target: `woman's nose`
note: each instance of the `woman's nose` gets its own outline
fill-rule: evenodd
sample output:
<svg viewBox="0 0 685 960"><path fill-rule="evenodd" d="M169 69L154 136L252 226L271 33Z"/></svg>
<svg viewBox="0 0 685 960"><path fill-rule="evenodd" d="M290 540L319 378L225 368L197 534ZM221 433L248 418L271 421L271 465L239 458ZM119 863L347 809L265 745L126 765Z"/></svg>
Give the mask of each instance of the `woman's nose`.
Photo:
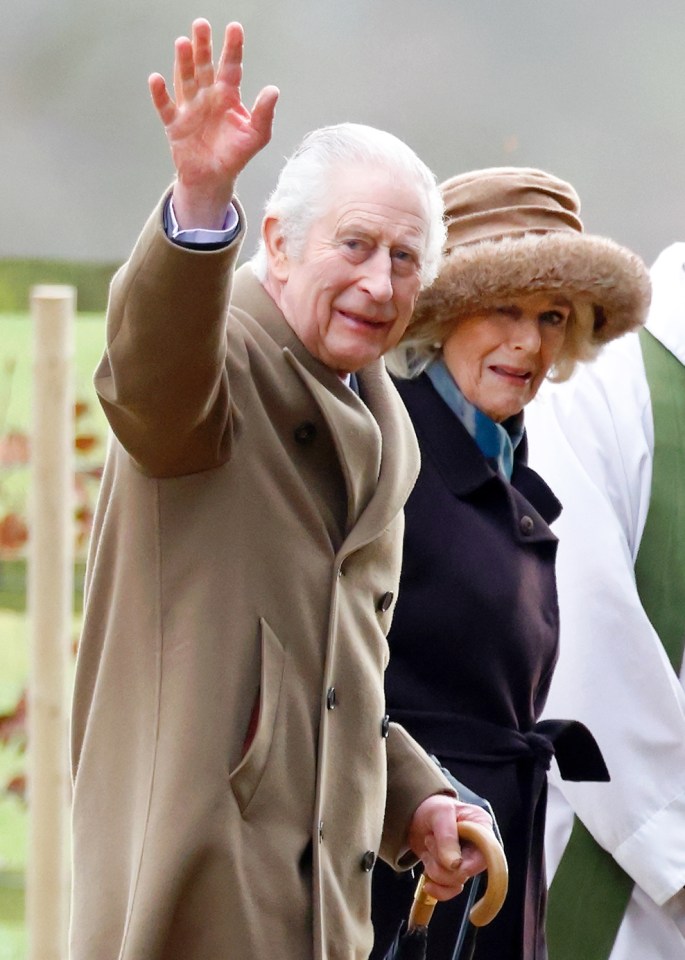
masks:
<svg viewBox="0 0 685 960"><path fill-rule="evenodd" d="M513 341L515 347L527 350L533 352L540 348L541 340L541 336L540 327L537 318L524 316L519 318L514 325Z"/></svg>

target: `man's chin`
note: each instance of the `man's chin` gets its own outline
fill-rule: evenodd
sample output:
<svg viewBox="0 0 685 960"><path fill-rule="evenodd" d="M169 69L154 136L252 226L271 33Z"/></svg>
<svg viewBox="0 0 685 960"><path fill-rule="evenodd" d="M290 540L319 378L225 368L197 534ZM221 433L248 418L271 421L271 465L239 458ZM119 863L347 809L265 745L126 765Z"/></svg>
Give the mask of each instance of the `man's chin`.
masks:
<svg viewBox="0 0 685 960"><path fill-rule="evenodd" d="M382 354L380 350L373 351L368 349L364 350L356 350L350 349L342 351L337 351L331 354L331 361L328 365L345 375L356 373L373 362L377 361Z"/></svg>

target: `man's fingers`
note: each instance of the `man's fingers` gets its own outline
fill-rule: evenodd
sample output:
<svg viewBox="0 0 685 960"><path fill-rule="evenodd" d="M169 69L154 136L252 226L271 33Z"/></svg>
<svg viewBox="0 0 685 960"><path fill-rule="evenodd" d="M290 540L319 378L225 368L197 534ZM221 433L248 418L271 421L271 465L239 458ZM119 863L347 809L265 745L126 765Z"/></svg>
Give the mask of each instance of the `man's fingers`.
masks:
<svg viewBox="0 0 685 960"><path fill-rule="evenodd" d="M264 145L270 140L274 121L275 109L280 93L277 87L273 86L266 86L259 94L255 102L251 112L251 123L254 130L260 135Z"/></svg>
<svg viewBox="0 0 685 960"><path fill-rule="evenodd" d="M201 18L195 20L192 25L192 43L195 68L195 78L198 86L203 87L211 85L214 81L214 71L212 49L212 37L211 26L207 20Z"/></svg>
<svg viewBox="0 0 685 960"><path fill-rule="evenodd" d="M223 48L217 68L217 78L234 87L239 89L242 78L242 69L244 34L241 24L233 22L227 25L225 32Z"/></svg>
<svg viewBox="0 0 685 960"><path fill-rule="evenodd" d="M461 848L458 837L457 823L453 810L447 809L435 817L433 824L433 835L434 849L431 851L441 866L448 870L457 868L460 864L462 859Z"/></svg>
<svg viewBox="0 0 685 960"><path fill-rule="evenodd" d="M435 882L429 874L427 874L423 889L424 893L429 895L442 902L449 900L463 892L464 884L460 882L455 882L446 885Z"/></svg>
<svg viewBox="0 0 685 960"><path fill-rule="evenodd" d="M458 867L447 868L434 855L429 853L423 860L424 870L426 877L424 891L440 900L447 900L459 894L463 889L465 882L469 879L470 874L461 863Z"/></svg>
<svg viewBox="0 0 685 960"><path fill-rule="evenodd" d="M195 74L195 63L192 42L186 37L179 37L175 42L174 86L176 101L179 104L193 96L197 90L197 82Z"/></svg>
<svg viewBox="0 0 685 960"><path fill-rule="evenodd" d="M465 843L462 847L462 858L461 867L470 875L474 875L483 871L487 867L485 856L477 846L471 843Z"/></svg>
<svg viewBox="0 0 685 960"><path fill-rule="evenodd" d="M158 73L153 73L148 80L148 84L154 106L157 111L160 118L165 127L172 123L176 115L176 106L168 92L164 78Z"/></svg>

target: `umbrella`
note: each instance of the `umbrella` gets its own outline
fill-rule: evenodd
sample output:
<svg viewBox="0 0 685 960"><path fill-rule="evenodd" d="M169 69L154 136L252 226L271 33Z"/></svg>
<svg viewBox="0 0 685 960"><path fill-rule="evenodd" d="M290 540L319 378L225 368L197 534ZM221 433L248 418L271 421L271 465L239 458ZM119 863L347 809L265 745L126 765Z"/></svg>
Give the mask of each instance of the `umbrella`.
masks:
<svg viewBox="0 0 685 960"><path fill-rule="evenodd" d="M486 925L497 915L504 901L508 886L508 869L501 843L495 834L479 824L466 821L459 821L459 837L478 846L485 857L488 880L487 888L481 899L474 903L478 890L478 877L472 883L464 921L457 940L452 960L458 960L468 923L478 927ZM418 881L408 922L402 925L384 960L426 960L428 925L437 901L423 891L424 881L424 875Z"/></svg>

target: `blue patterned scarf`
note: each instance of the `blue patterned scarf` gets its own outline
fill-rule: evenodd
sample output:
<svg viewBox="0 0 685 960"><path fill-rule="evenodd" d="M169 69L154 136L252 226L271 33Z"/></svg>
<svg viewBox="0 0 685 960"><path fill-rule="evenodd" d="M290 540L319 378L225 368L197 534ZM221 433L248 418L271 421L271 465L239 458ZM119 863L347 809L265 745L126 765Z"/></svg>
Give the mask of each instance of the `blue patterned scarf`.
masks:
<svg viewBox="0 0 685 960"><path fill-rule="evenodd" d="M425 371L436 390L445 402L458 418L484 455L501 475L510 481L513 469L514 451L524 435L523 412L508 419L501 424L494 421L465 398L441 357L437 357Z"/></svg>

